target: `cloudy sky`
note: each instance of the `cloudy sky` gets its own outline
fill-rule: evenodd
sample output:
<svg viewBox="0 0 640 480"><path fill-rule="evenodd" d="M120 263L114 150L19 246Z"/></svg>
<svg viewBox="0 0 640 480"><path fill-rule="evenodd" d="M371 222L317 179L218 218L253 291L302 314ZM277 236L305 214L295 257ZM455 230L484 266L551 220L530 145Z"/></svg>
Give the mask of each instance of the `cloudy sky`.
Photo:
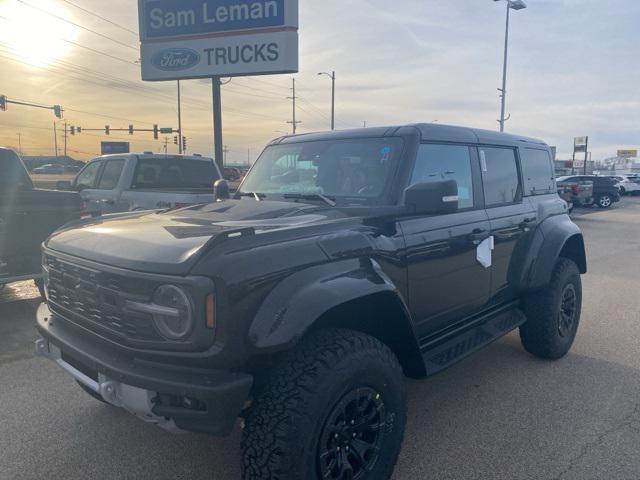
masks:
<svg viewBox="0 0 640 480"><path fill-rule="evenodd" d="M341 128L435 121L497 130L506 3L483 0L300 0L300 73L295 76L300 97L298 116L301 132L328 129L330 109L330 79L316 76L319 71L337 71L337 127ZM640 3L627 0L527 0L529 8L512 14L507 131L538 137L558 147L559 157L569 158L573 136L589 135L594 159L613 156L618 148L640 147ZM0 95L45 105L62 104L67 123L87 129L112 128L150 128L155 123L168 127L177 126L176 82L146 83L139 78L136 0L0 0ZM267 140L289 131L291 75L236 79L223 87L224 133L230 163L254 159ZM17 147L19 133L24 154L52 154L54 145L53 112L12 105L7 112L0 112L0 145ZM212 153L210 81L183 81L183 121L191 152ZM128 140L134 150L164 150L164 141L154 142L150 132L130 136L124 131L105 137L103 132L88 132L68 138L69 155L85 160L97 154L101 140ZM62 145L62 123L57 140Z"/></svg>

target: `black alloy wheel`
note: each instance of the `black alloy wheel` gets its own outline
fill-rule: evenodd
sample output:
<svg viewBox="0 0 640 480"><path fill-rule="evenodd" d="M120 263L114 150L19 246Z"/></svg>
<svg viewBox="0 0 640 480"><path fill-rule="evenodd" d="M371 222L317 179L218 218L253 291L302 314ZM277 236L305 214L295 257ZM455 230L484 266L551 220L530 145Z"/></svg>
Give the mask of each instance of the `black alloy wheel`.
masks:
<svg viewBox="0 0 640 480"><path fill-rule="evenodd" d="M577 315L578 298L575 287L572 283L568 283L563 290L558 321L559 334L563 337L569 337L573 332L575 322Z"/></svg>
<svg viewBox="0 0 640 480"><path fill-rule="evenodd" d="M330 413L321 434L318 449L318 466L321 479L340 480L359 480L375 467L378 460L384 435L385 421L385 406L381 395L370 388L356 388L345 395Z"/></svg>

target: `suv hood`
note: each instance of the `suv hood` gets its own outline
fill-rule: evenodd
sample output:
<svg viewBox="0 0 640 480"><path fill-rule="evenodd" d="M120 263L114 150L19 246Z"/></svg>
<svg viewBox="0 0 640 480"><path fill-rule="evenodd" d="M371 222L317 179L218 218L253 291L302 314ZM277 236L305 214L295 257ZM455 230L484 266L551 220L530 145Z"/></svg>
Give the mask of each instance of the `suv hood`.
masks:
<svg viewBox="0 0 640 480"><path fill-rule="evenodd" d="M271 201L258 202L247 198L240 200L230 200L213 204L195 206L175 211L116 215L108 216L75 225L57 232L47 240L46 247L54 251L108 265L142 272L186 275L207 247L217 242L228 241L247 233L259 235L268 231L299 228L347 217L338 209L300 203Z"/></svg>

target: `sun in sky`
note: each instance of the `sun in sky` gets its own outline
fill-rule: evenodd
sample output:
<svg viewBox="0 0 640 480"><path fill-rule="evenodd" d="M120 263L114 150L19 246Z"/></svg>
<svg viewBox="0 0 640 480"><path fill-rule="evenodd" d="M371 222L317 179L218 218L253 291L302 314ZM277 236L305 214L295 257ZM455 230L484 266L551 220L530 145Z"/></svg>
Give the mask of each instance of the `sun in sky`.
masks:
<svg viewBox="0 0 640 480"><path fill-rule="evenodd" d="M0 51L9 52L15 59L40 67L45 67L66 56L73 45L72 42L77 38L77 28L70 24L60 19L68 17L63 7L50 0L0 0Z"/></svg>

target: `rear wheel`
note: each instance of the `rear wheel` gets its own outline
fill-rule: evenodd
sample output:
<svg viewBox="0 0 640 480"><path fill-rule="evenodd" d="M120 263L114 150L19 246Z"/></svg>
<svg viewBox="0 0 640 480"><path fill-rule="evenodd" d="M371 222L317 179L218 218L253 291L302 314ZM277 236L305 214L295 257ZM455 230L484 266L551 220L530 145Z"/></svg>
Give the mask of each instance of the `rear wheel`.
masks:
<svg viewBox="0 0 640 480"><path fill-rule="evenodd" d="M596 202L598 206L599 207L603 209L607 209L611 207L613 203L613 198L608 194L603 194L598 197L598 198Z"/></svg>
<svg viewBox="0 0 640 480"><path fill-rule="evenodd" d="M402 370L394 354L384 345L372 337L348 330L327 330L313 334L285 356L277 368L269 374L261 391L257 392L254 402L248 414L242 440L243 476L245 480L271 479L288 480L309 480L332 479L372 480L387 479L391 476L400 450L406 419L406 394Z"/></svg>
<svg viewBox="0 0 640 480"><path fill-rule="evenodd" d="M549 285L543 289L528 295L524 300L523 309L528 321L520 328L520 335L523 346L529 353L545 359L556 360L565 356L572 346L576 336L580 320L582 300L582 290L580 274L577 265L569 259L561 258L556 265Z"/></svg>

